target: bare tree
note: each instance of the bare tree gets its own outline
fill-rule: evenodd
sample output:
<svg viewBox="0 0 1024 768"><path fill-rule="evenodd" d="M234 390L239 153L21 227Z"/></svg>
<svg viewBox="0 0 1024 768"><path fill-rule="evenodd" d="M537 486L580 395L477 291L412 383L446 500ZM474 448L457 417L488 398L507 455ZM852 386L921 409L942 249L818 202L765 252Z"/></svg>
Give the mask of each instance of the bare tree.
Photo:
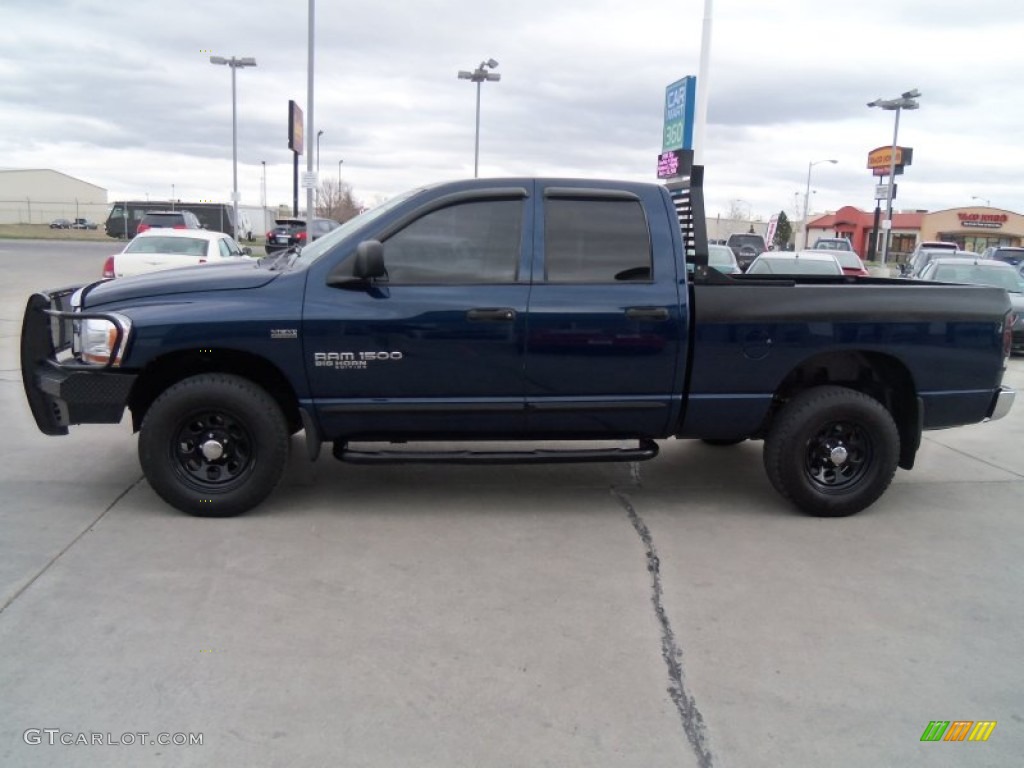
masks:
<svg viewBox="0 0 1024 768"><path fill-rule="evenodd" d="M356 216L362 208L361 203L354 197L351 186L345 182L341 182L331 179L324 179L316 191L316 214L321 217L333 219L340 222L344 222Z"/></svg>
<svg viewBox="0 0 1024 768"><path fill-rule="evenodd" d="M727 214L727 218L734 221L750 221L750 213L749 204L744 205L745 201L737 200L730 201L730 206Z"/></svg>

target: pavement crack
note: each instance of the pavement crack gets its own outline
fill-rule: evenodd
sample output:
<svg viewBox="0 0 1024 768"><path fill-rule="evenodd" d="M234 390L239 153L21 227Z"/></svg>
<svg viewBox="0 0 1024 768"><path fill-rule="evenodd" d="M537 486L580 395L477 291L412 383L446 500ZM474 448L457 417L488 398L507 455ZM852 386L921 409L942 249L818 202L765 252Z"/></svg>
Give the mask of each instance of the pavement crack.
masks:
<svg viewBox="0 0 1024 768"><path fill-rule="evenodd" d="M107 507L100 512L98 516L42 567L39 572L11 596L0 608L0 615L40 578L67 552L86 534L92 530L124 497L144 480L144 475L140 477L119 494Z"/></svg>
<svg viewBox="0 0 1024 768"><path fill-rule="evenodd" d="M613 487L611 492L623 507L634 529L640 538L645 549L648 571L651 575L651 601L661 632L662 656L667 668L669 679L668 693L677 709L685 735L695 754L699 768L712 768L713 761L703 717L692 694L687 691L683 663L683 655L663 603L663 591L659 559L650 530L625 494Z"/></svg>

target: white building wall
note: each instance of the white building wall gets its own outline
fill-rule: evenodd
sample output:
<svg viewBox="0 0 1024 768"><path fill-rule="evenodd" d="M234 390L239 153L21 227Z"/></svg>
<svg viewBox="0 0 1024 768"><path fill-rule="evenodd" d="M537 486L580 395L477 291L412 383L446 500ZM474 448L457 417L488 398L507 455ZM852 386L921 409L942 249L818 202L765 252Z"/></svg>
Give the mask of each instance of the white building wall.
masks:
<svg viewBox="0 0 1024 768"><path fill-rule="evenodd" d="M109 210L106 189L51 169L0 169L0 223L8 224L19 223L43 224L57 218L88 218L102 226Z"/></svg>
<svg viewBox="0 0 1024 768"><path fill-rule="evenodd" d="M734 219L717 216L715 217L706 217L707 237L709 241L728 239L729 235L733 234L750 232L752 227L755 234L767 237L768 223L763 221L754 221L742 219Z"/></svg>

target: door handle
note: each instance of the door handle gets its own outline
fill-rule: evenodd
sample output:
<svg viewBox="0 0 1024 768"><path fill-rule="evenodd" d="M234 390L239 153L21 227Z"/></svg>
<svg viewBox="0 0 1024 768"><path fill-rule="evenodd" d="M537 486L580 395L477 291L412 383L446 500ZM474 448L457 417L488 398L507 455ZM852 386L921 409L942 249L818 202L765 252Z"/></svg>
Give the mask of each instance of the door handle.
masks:
<svg viewBox="0 0 1024 768"><path fill-rule="evenodd" d="M510 322L514 320L516 316L515 310L511 308L475 308L467 311L466 316L468 320L480 322Z"/></svg>
<svg viewBox="0 0 1024 768"><path fill-rule="evenodd" d="M663 307L633 307L626 309L625 313L627 318L633 320L662 321L668 320L670 315L668 309Z"/></svg>

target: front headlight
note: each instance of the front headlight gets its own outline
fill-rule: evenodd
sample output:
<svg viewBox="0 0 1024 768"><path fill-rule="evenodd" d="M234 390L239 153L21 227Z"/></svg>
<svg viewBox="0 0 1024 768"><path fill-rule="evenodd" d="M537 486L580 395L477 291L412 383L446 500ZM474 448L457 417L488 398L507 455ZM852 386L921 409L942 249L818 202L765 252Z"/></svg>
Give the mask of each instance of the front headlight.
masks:
<svg viewBox="0 0 1024 768"><path fill-rule="evenodd" d="M131 332L131 319L118 313L105 313L118 322L116 326L111 320L100 318L85 318L76 321L74 348L83 362L104 365L110 364L114 366L119 366ZM121 338L118 340L118 324L121 331Z"/></svg>

